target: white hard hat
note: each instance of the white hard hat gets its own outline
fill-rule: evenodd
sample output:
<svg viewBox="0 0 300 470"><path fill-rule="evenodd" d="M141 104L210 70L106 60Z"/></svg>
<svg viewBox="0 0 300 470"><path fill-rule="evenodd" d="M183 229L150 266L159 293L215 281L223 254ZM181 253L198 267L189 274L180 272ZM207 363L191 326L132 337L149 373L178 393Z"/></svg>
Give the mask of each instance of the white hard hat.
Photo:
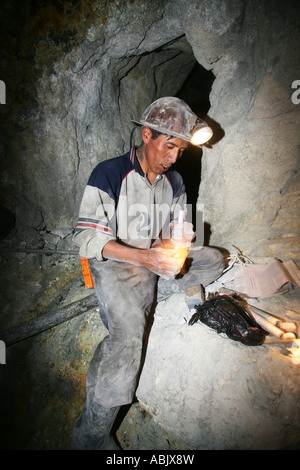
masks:
<svg viewBox="0 0 300 470"><path fill-rule="evenodd" d="M213 133L211 129L206 122L200 119L183 100L175 97L163 97L158 99L148 106L142 115L139 121L131 121L137 125L146 126L164 134L175 136L192 143L194 145L199 146L205 143L212 137Z"/></svg>

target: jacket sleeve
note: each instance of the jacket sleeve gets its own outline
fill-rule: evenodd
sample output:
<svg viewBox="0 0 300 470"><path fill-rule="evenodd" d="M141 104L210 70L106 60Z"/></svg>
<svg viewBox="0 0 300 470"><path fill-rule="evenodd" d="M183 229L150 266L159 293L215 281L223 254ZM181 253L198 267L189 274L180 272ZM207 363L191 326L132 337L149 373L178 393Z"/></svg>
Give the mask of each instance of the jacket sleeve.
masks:
<svg viewBox="0 0 300 470"><path fill-rule="evenodd" d="M85 189L80 207L78 220L76 230L73 239L74 243L79 247L79 256L85 258L95 258L100 261L103 261L102 250L106 243L111 240L116 240L115 215L115 201L104 191L95 186L87 185Z"/></svg>

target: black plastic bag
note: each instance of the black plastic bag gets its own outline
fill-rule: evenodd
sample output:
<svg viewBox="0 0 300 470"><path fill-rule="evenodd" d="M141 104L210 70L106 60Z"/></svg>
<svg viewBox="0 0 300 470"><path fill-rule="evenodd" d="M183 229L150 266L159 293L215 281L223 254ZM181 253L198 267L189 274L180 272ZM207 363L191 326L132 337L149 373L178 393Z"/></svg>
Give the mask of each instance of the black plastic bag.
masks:
<svg viewBox="0 0 300 470"><path fill-rule="evenodd" d="M192 325L199 320L219 333L224 333L231 339L242 343L249 346L254 346L262 344L267 333L255 321L242 306L237 300L230 296L218 296L214 298L207 300L201 305L195 305L196 311L189 321L189 325Z"/></svg>

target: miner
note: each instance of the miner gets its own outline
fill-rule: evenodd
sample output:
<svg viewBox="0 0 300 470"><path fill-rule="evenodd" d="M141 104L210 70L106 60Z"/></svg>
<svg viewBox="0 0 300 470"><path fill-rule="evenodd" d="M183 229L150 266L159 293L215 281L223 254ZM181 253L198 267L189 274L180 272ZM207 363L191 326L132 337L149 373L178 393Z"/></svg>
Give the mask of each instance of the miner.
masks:
<svg viewBox="0 0 300 470"><path fill-rule="evenodd" d="M197 266L195 283L205 286L214 281L223 272L223 256L217 249L206 247L193 251L191 267L186 276L176 279L183 266L195 236L193 225L185 220L182 214L186 211L186 196L184 183L179 173L173 170L172 166L183 154L190 144L199 146L211 138L212 132L205 122L198 118L184 101L173 97L163 97L150 104L139 120L132 122L141 128L141 145L132 147L127 154L100 162L92 172L82 198L74 241L79 248L80 257L88 259L101 318L109 333L96 349L88 370L86 382L86 397L81 417L73 429L73 444L78 449L115 450L119 448L110 433L120 407L132 402L137 385L137 379L140 371L143 342L147 318L154 300L158 278L169 285L178 282L182 290L190 281L193 265Z"/></svg>

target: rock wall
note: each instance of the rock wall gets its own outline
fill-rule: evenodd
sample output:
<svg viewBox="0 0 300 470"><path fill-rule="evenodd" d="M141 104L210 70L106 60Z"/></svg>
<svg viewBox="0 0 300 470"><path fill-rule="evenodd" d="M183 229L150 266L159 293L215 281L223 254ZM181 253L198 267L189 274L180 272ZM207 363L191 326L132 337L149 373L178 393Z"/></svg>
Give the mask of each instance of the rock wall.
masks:
<svg viewBox="0 0 300 470"><path fill-rule="evenodd" d="M1 168L1 202L16 214L19 231L23 225L36 229L74 228L84 186L91 171L98 162L129 150L130 119L138 116L151 101L162 95L178 94L196 62L215 77L209 98L211 105L207 118L216 132L211 145L203 150L199 201L205 206L205 220L210 227L210 243L227 248L234 244L254 255L276 255L283 258L299 257L299 186L298 181L299 107L291 102L291 83L300 77L299 62L299 23L296 1L270 2L227 0L182 1L118 1L38 2L28 0L21 2L6 2L3 7L1 38L3 44L0 65L0 77L7 85L6 105L0 107L2 124L0 138ZM197 102L194 88L186 98L192 103ZM199 83L199 92L206 85Z"/></svg>
<svg viewBox="0 0 300 470"><path fill-rule="evenodd" d="M8 69L3 72L4 81L9 85L14 80L14 89L8 86L7 105L1 108L2 117L7 121L2 134L3 169L2 178L8 203L22 221L36 228L42 224L48 228L75 225L83 189L89 175L98 162L129 150L130 119L138 117L148 104L158 96L177 93L195 62L191 47L185 39L179 18L171 14L167 2L99 2L89 2L90 15L86 19L85 2L78 2L77 7L60 11L57 4L46 3L37 8L34 18L30 17L32 4L28 1L22 13L32 27L26 30L22 19L12 17L19 4L9 10L7 22L19 21L23 27L20 42L16 46L12 38L10 46L16 55L12 62L3 63ZM18 67L25 70L24 84L12 79L13 69ZM31 33L35 34L36 43L32 41ZM43 13L50 18L44 20Z"/></svg>
<svg viewBox="0 0 300 470"><path fill-rule="evenodd" d="M219 16L212 15L214 20L207 22L211 46L202 40L187 37L192 45L198 60L202 53L212 65L216 77L213 86L209 116L217 121L225 133L223 138L213 145L213 149L205 152L202 161L202 177L199 199L205 202L206 220L212 227L211 243L229 248L233 243L254 256L275 256L285 258L294 257L299 259L299 159L300 119L299 108L291 100L293 80L300 74L298 58L300 34L295 2L270 2L251 2L237 2L235 9L237 20L234 28L232 24L232 10L234 2L225 2ZM190 14L188 21L197 27L197 16ZM208 16L209 10L203 6L201 14ZM218 42L213 35L214 31L220 31Z"/></svg>
<svg viewBox="0 0 300 470"><path fill-rule="evenodd" d="M300 385L299 364L293 361L279 345L273 344L250 347L234 341L199 322L191 326L187 323L193 313L186 307L184 295L176 293L168 299L159 303L155 313L155 319L150 334L146 357L137 392L138 399L143 407L150 412L157 423L177 437L180 442L186 443L189 449L206 450L263 450L294 449L299 448L300 414L299 401ZM282 306L287 299L278 299L283 302Z"/></svg>

